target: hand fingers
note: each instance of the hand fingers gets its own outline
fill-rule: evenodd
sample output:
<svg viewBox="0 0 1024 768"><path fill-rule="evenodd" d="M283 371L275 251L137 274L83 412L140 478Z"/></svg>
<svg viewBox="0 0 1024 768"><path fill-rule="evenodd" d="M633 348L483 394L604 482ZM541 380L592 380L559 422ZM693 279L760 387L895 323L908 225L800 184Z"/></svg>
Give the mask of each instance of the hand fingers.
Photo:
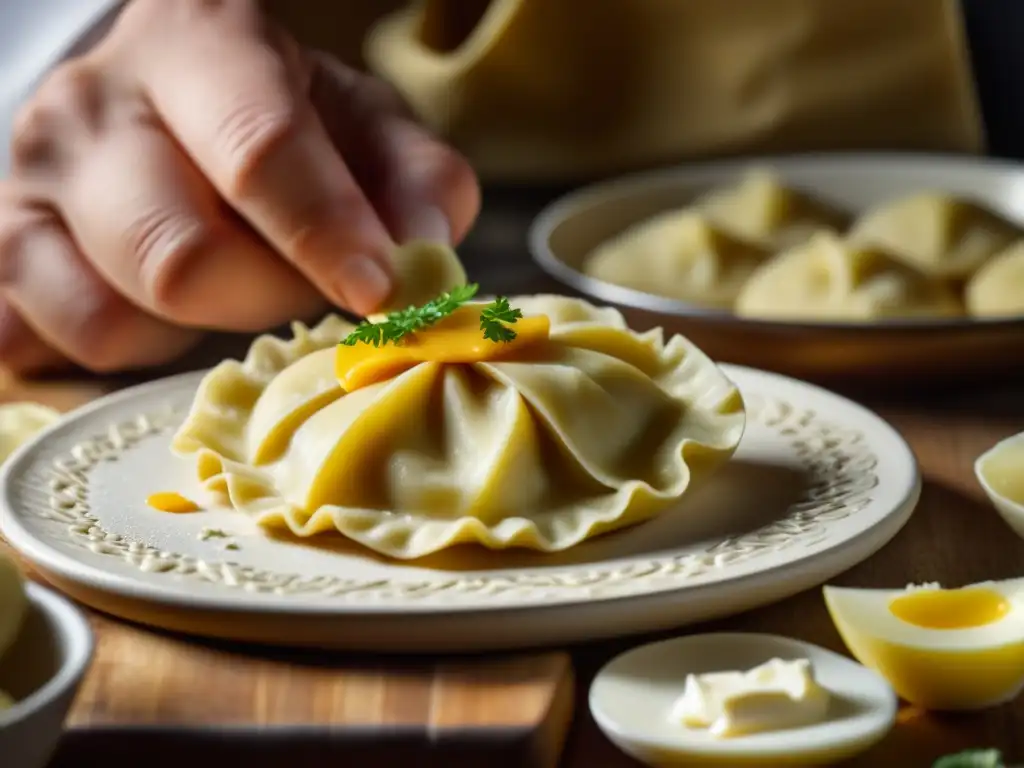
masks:
<svg viewBox="0 0 1024 768"><path fill-rule="evenodd" d="M228 203L331 300L365 315L381 304L392 290L387 255L394 243L329 139L302 86L302 72L287 63L297 58L269 48L259 29L239 35L239 19L226 20L214 14L205 25L194 25L186 45L178 38L173 45L140 58L139 68L150 99L171 131Z"/></svg>
<svg viewBox="0 0 1024 768"><path fill-rule="evenodd" d="M6 302L45 344L76 363L92 370L104 372L163 363L175 358L198 339L198 333L169 325L147 315L123 299L92 269L54 213L2 196L0 200L0 289Z"/></svg>
<svg viewBox="0 0 1024 768"><path fill-rule="evenodd" d="M0 369L17 374L29 374L57 368L67 364L66 358L44 343L7 300L0 296Z"/></svg>
<svg viewBox="0 0 1024 768"><path fill-rule="evenodd" d="M52 193L73 235L99 271L122 294L144 310L178 324L246 331L263 329L305 314L319 302L319 295L302 275L280 258L221 202L191 162L160 127L137 123L113 129L78 152L74 173Z"/></svg>
<svg viewBox="0 0 1024 768"><path fill-rule="evenodd" d="M471 165L460 154L434 137L414 120L399 96L384 82L347 68L328 56L317 54L311 87L311 97L332 139L393 236L396 240L424 239L456 244L465 236L479 212L481 193Z"/></svg>

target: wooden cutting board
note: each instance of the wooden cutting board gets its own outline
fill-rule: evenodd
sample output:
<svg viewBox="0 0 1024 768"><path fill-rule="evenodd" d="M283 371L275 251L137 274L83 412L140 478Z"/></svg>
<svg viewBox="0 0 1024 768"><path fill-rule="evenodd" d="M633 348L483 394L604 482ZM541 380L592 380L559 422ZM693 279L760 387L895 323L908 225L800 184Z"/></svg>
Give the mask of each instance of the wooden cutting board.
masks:
<svg viewBox="0 0 1024 768"><path fill-rule="evenodd" d="M403 659L281 651L204 641L160 633L91 612L97 643L95 658L68 719L66 736L51 768L143 762L150 768L182 765L202 744L203 764L245 764L247 768L341 764L357 766L532 767L553 768L558 762L572 717L574 690L572 665L566 653L544 653L503 657ZM113 388L101 382L25 384L8 380L0 383L0 401L33 400L67 411Z"/></svg>

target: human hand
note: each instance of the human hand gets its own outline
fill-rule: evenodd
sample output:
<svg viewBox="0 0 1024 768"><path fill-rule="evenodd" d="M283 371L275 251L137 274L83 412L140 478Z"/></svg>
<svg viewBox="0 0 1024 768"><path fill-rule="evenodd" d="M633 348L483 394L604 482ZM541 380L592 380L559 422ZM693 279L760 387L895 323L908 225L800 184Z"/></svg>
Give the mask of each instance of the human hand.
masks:
<svg viewBox="0 0 1024 768"><path fill-rule="evenodd" d="M256 0L132 0L106 38L91 52L54 69L22 111L13 130L11 178L0 181L0 364L22 373L69 361L99 372L167 363L192 345L204 329L259 331L316 311L328 301L360 314L372 313L393 288L388 253L395 243L414 237L459 242L480 207L477 182L465 159L421 129L387 85L304 49L260 13Z"/></svg>

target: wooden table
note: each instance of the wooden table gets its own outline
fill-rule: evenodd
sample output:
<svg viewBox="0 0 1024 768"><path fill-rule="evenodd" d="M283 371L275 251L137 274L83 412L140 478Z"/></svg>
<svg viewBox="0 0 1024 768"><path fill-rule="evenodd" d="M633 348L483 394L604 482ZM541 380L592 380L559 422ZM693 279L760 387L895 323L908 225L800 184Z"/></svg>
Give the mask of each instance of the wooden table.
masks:
<svg viewBox="0 0 1024 768"><path fill-rule="evenodd" d="M914 405L879 405L875 408L900 430L913 446L926 479L921 503L904 530L882 551L835 581L845 585L898 588L906 583L939 580L950 587L981 580L1015 577L1024 574L1024 542L1015 536L988 504L973 477L972 464L977 455L1000 438L1024 428L1024 398L1018 393L960 393ZM1014 760L1024 759L1024 700L973 716L933 716L903 711L896 731L880 747L850 765L865 767L879 765L927 766L938 755L970 746L997 746ZM650 638L633 638L570 649L576 677L576 714L560 764L569 768L625 768L636 763L615 750L598 732L587 711L586 696L589 681L602 663L619 651ZM839 650L843 647L826 613L817 589L763 609L700 628L771 632L789 635ZM103 382L8 388L0 393L0 400L32 397L67 407L109 388ZM238 672L254 671L266 662L240 656L233 660L229 653L212 660L211 664L233 664ZM73 742L62 751L59 766L76 765ZM414 741L403 751L406 756L373 765L398 764L416 751ZM416 697L415 690L398 682L395 695ZM108 631L114 620L99 619L99 631ZM103 698L101 686L90 689L89 696ZM382 666L373 674L387 674L387 662L375 661ZM409 661L392 670L400 678ZM207 753L210 747L196 746L196 757ZM557 664L557 656L544 661L539 664ZM259 754L245 758L260 765ZM558 738L549 747L557 752Z"/></svg>
<svg viewBox="0 0 1024 768"><path fill-rule="evenodd" d="M902 404L865 400L905 435L917 454L926 481L920 505L903 531L878 554L835 580L838 584L877 587L901 587L910 582L939 581L948 586L1024 575L1024 542L1012 533L986 501L972 474L975 456L1002 437L1024 429L1024 387L1006 393L967 391ZM592 676L605 661L623 649L654 638L633 638L568 649L569 657L555 653L540 656L515 672L502 661L470 660L460 662L363 660L348 662L365 673L364 697L373 699L372 707L356 695L350 704L371 720L401 726L404 721L419 721L429 709L432 722L454 711L492 727L495 723L516 726L517 718L547 721L540 740L518 745L510 740L507 762L472 754L472 749L440 758L430 765L560 765L569 768L625 768L638 764L621 754L598 732L587 710L586 695ZM1010 760L1024 761L1024 696L1015 703L971 716L933 716L902 710L896 730L882 745L850 766L929 766L937 756L968 747L989 746L1001 748ZM286 747L247 747L244 739L232 742L201 740L190 746L152 731L142 743L148 765L219 758L251 765L328 765L341 758L351 765L426 765L419 742L397 727L394 746L383 754L351 744L333 752L329 740L300 755ZM757 631L784 634L842 651L842 645L826 613L819 588L766 608L693 630ZM202 663L219 687L248 674L284 678L293 688L304 675L315 693L317 673L287 656L268 657L250 650L203 646ZM146 717L150 721L199 719L216 713L197 702L173 712L132 711L147 704L104 700L111 669L116 669L120 654L146 654L149 640L137 635L132 647L118 647L87 687L89 718L116 704L122 717ZM0 391L0 401L30 396L67 407L125 382L94 382ZM519 259L486 265L494 280L483 288L511 292L537 289L536 276ZM563 681L547 687L548 695L530 699L531 712L502 709L510 673L528 690L533 680ZM477 248L500 253L512 239L521 239L522 221L513 215L508 222L493 222L477 239ZM94 758L121 755L120 741L114 737L100 753L80 751L73 738L64 746L53 768L94 763ZM460 673L475 664L494 677L493 688L460 686ZM561 750L572 695L559 687L573 684L565 663L570 656L575 673L575 717ZM97 618L100 633L121 629L113 619ZM185 366L203 365L218 356L208 352ZM242 686L236 696L258 696L258 692ZM298 710L319 718L316 706Z"/></svg>

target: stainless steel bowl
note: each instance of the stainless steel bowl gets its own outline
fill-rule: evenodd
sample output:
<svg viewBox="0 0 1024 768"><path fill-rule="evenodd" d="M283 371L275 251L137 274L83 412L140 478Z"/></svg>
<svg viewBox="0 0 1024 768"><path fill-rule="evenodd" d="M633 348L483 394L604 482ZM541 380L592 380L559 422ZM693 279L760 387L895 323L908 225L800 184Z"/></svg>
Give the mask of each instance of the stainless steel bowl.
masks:
<svg viewBox="0 0 1024 768"><path fill-rule="evenodd" d="M583 274L582 263L594 247L635 223L663 211L688 204L708 189L734 183L751 166L772 167L785 182L855 213L883 200L925 189L942 190L974 199L1024 226L1024 167L1013 163L965 157L874 153L770 157L699 164L625 177L579 189L549 204L534 221L529 232L530 251L542 270L576 294L618 308L638 331L661 325L667 332L684 334L714 358L829 383L888 385L975 380L988 376L1016 374L1024 370L1024 317L1001 319L947 319L895 320L871 323L781 322L749 319L606 283Z"/></svg>

